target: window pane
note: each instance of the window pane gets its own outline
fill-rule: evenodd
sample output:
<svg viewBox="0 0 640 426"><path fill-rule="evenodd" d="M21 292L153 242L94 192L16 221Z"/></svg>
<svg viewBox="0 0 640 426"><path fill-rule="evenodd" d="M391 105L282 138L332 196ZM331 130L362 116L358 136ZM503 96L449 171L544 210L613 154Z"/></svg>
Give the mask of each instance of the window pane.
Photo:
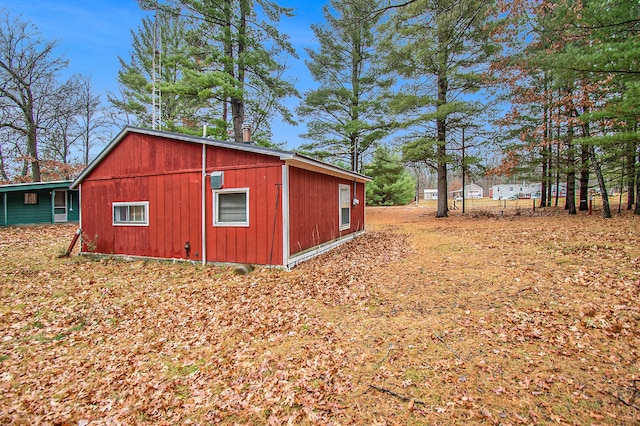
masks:
<svg viewBox="0 0 640 426"><path fill-rule="evenodd" d="M119 202L113 204L113 224L122 225L133 225L140 226L138 225L148 226L148 202L137 202L127 203Z"/></svg>
<svg viewBox="0 0 640 426"><path fill-rule="evenodd" d="M145 222L144 208L145 207L141 205L138 205L134 206L130 206L130 221L133 222Z"/></svg>
<svg viewBox="0 0 640 426"><path fill-rule="evenodd" d="M224 223L237 222L247 222L247 197L245 192L240 193L218 193L218 222Z"/></svg>
<svg viewBox="0 0 640 426"><path fill-rule="evenodd" d="M349 225L350 221L349 213L349 208L341 208L341 225Z"/></svg>
<svg viewBox="0 0 640 426"><path fill-rule="evenodd" d="M340 229L343 230L349 228L350 224L350 204L351 198L350 191L350 187L345 185L340 185L339 190L340 216Z"/></svg>
<svg viewBox="0 0 640 426"><path fill-rule="evenodd" d="M347 208L349 207L350 199L350 192L349 188L341 188L340 191L340 195L341 207L343 208Z"/></svg>
<svg viewBox="0 0 640 426"><path fill-rule="evenodd" d="M114 206L114 222L119 223L126 222L128 219L128 206Z"/></svg>
<svg viewBox="0 0 640 426"><path fill-rule="evenodd" d="M55 194L54 203L54 207L65 207L66 205L66 192L60 191L56 191Z"/></svg>

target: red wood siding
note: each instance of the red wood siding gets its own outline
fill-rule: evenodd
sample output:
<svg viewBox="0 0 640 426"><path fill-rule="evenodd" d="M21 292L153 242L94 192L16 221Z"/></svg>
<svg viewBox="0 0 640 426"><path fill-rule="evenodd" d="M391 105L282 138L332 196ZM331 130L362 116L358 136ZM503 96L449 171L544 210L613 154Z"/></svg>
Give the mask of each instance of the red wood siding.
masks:
<svg viewBox="0 0 640 426"><path fill-rule="evenodd" d="M194 144L132 133L126 136L119 144L82 182L82 224L85 237L96 244L97 253L120 254L166 258L186 258L185 244L188 240L191 247L189 259L201 260L200 202L201 196L201 146ZM112 202L149 201L149 226L112 226ZM89 249L85 241L83 250Z"/></svg>
<svg viewBox="0 0 640 426"><path fill-rule="evenodd" d="M200 172L201 168L201 145L135 133L129 133L124 138L92 172L87 178L94 179L133 176L139 176L189 171Z"/></svg>
<svg viewBox="0 0 640 426"><path fill-rule="evenodd" d="M213 192L208 183L206 189L207 258L209 261L281 265L283 261L282 256L282 197L281 187L282 181L282 161L275 157L208 146L207 155L207 172L224 171L224 189L249 188L249 227L239 227L213 226Z"/></svg>
<svg viewBox="0 0 640 426"><path fill-rule="evenodd" d="M98 253L168 258L186 258L185 243L190 243L190 260L202 261L202 144L130 132L82 179L82 222L85 238L96 246ZM284 162L275 156L223 147L206 146L206 172L224 171L223 189L249 188L249 226L214 226L214 199L208 175L204 185L205 207L206 261L282 265L284 261L282 240L283 230L282 169ZM352 200L354 196L354 181L289 166L289 242L291 255L351 233L364 229L364 183L358 183L355 189L360 205L351 207L351 227L345 230L339 230L339 184L349 185ZM112 226L113 202L137 202L148 201L149 226ZM82 250L89 249L86 239Z"/></svg>
<svg viewBox="0 0 640 426"><path fill-rule="evenodd" d="M201 222L201 179L202 145L134 133L126 136L82 182L83 202L83 227L89 240L95 240L97 252L166 258L185 258L186 254L184 247L187 240L191 247L189 260L202 260ZM276 200L282 177L282 162L276 157L224 148L208 146L207 151L207 172L224 171L224 189L249 188L249 227L213 227L213 195L208 178L205 183L207 250L207 261L265 264L282 264L282 199ZM149 226L112 226L112 202L149 201ZM276 216L274 241L274 216Z"/></svg>
<svg viewBox="0 0 640 426"><path fill-rule="evenodd" d="M350 185L351 200L354 198L354 190L352 181L294 167L289 168L289 200L290 254L294 254L345 235L364 229L364 184L357 182L356 191L356 197L360 200L360 204L356 206L351 206L350 228L340 231L339 204L339 184Z"/></svg>

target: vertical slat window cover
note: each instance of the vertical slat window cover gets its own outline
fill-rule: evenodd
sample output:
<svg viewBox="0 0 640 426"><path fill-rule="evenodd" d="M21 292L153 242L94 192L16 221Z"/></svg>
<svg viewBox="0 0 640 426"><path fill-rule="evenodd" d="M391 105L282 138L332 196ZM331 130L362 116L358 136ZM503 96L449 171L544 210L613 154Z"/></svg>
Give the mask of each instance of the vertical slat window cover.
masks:
<svg viewBox="0 0 640 426"><path fill-rule="evenodd" d="M219 226L249 226L249 192L246 188L241 190L229 190L215 191L215 212L216 212L214 225Z"/></svg>
<svg viewBox="0 0 640 426"><path fill-rule="evenodd" d="M350 186L341 184L339 187L339 193L340 215L340 230L344 230L350 228Z"/></svg>
<svg viewBox="0 0 640 426"><path fill-rule="evenodd" d="M37 205L38 203L38 194L36 193L25 193L24 196L24 204L27 205Z"/></svg>
<svg viewBox="0 0 640 426"><path fill-rule="evenodd" d="M134 225L135 226L148 226L148 202L135 202L133 203L113 203L113 225L120 226Z"/></svg>

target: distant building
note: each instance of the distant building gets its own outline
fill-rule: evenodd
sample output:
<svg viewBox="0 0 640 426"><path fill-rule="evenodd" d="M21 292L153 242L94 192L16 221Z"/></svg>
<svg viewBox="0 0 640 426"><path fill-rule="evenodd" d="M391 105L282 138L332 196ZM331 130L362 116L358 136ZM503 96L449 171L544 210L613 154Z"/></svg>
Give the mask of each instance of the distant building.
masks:
<svg viewBox="0 0 640 426"><path fill-rule="evenodd" d="M438 190L436 189L424 189L424 200L437 200L438 198Z"/></svg>
<svg viewBox="0 0 640 426"><path fill-rule="evenodd" d="M484 189L479 185L471 183L473 184L466 185L464 189L465 199L480 199L484 197ZM449 192L453 198L462 197L462 189L458 189L458 190Z"/></svg>
<svg viewBox="0 0 640 426"><path fill-rule="evenodd" d="M49 224L73 222L79 222L79 192L68 188L72 181L54 181L52 182L38 182L0 185L0 226L4 227L15 225L38 224Z"/></svg>
<svg viewBox="0 0 640 426"><path fill-rule="evenodd" d="M540 193L541 187L541 183L535 183L531 184L525 183L509 183L505 184L494 185L490 189L490 197L494 200L525 198L530 198Z"/></svg>
<svg viewBox="0 0 640 426"><path fill-rule="evenodd" d="M542 187L541 183L509 183L505 184L494 185L490 189L490 196L493 200L514 199L522 198L526 199L533 198L540 198L541 188ZM566 183L560 183L558 197L566 197ZM551 187L552 191L552 197L555 197L558 189L555 184Z"/></svg>

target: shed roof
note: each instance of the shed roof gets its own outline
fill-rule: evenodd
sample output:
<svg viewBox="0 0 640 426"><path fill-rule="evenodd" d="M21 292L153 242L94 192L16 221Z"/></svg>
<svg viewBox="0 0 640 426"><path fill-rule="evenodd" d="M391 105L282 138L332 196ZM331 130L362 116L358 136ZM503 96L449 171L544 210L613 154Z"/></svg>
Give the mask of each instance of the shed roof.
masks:
<svg viewBox="0 0 640 426"><path fill-rule="evenodd" d="M70 180L65 180L63 181L32 182L24 183L10 184L4 185L0 185L0 193L12 192L21 191L28 191L50 189L69 189L70 185L73 182Z"/></svg>
<svg viewBox="0 0 640 426"><path fill-rule="evenodd" d="M258 146L247 143L240 143L216 140L208 138L151 129L129 126L125 126L121 131L103 150L83 171L71 184L70 188L75 189L82 181L124 138L128 133L135 133L171 139L189 143L202 144L210 146L237 150L239 151L257 153L277 157L286 163L300 168L355 180L361 182L372 181L370 177L334 166L299 154L294 152Z"/></svg>

